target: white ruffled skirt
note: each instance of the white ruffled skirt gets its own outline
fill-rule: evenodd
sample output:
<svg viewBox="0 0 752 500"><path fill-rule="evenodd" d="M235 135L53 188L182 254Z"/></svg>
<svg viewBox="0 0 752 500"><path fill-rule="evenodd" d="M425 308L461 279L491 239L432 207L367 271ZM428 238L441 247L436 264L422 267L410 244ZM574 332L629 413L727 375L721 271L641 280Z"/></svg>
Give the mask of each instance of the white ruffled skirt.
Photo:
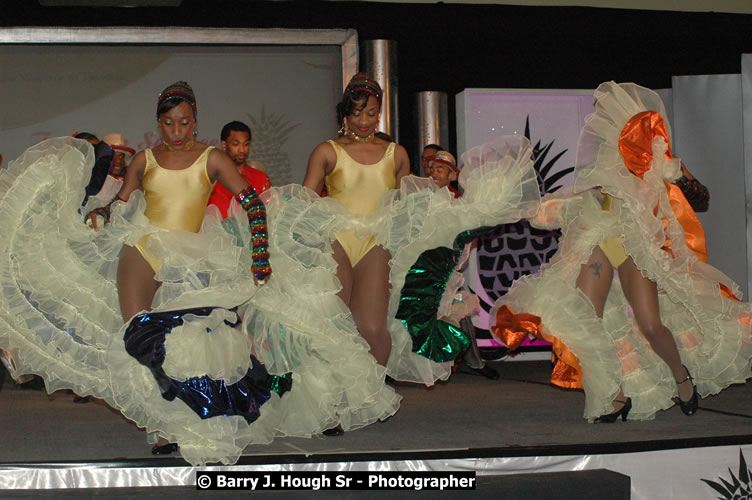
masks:
<svg viewBox="0 0 752 500"><path fill-rule="evenodd" d="M541 317L544 333L557 337L573 352L582 368L582 382L586 397L584 415L589 421L612 411L612 403L621 389L633 400L629 419L653 419L657 411L672 407L678 394L677 384L668 367L652 349L638 328L630 307L622 291L616 271L607 299L602 320L598 318L590 301L576 286L577 277L596 246L607 238L624 236L624 248L644 276L657 283L661 320L674 336L682 361L693 377L699 393L702 397L717 393L731 384L743 382L752 375L752 304L723 296L718 285L723 284L739 297L739 287L717 269L698 260L684 243L684 234L669 208L663 184L645 204L621 192L623 199L613 198L612 211L602 211L598 190L592 190L567 198L553 196L545 200L535 222L542 228L562 227L562 233L557 254L537 274L521 277L506 294L497 300L491 314L505 304L518 313L529 313ZM661 217L654 216L651 208L659 198L661 208L659 213L669 221L665 233ZM672 255L661 248L667 236L671 241Z"/></svg>
<svg viewBox="0 0 752 500"><path fill-rule="evenodd" d="M350 230L377 235L377 241L392 253L390 319L395 311L405 274L422 250L449 244L461 230L507 222L533 215L540 199L527 144L514 150L520 154L492 160L487 148L464 173L466 198L454 201L447 191L435 191L418 181L386 195L379 212L356 218L333 199L322 199L297 185L275 188L263 195L268 214L272 276L264 287L253 286L246 214L236 212L224 224L211 206L199 233L160 230L145 218L143 194L135 191L128 202L113 205L111 223L97 233L84 224L79 208L94 156L89 143L69 138L52 139L32 147L0 173L0 222L3 238L0 242L0 347L12 353L17 375L33 372L43 377L49 392L64 388L103 399L145 430L179 444L184 458L195 465L211 462L234 463L248 444L269 442L276 436L312 436L338 424L349 431L395 414L401 397L383 382L386 372L398 379L430 384L449 375L449 365L434 363L411 352L410 336L399 321L389 319L394 348L386 369L377 364L355 326L349 311L336 295L340 287L330 249L336 231ZM205 373L231 383L247 366L252 353L272 375L292 374L292 389L280 397L273 393L252 424L239 416L201 418L181 401L164 399L150 370L126 352L115 280L120 250L149 233L148 250L164 262L155 279L162 282L151 308L156 312L208 306L221 308L218 317L190 318L186 327L167 336L164 370L178 381ZM202 332L213 328L235 308L242 321L242 330L225 330L211 337ZM93 198L84 211L109 201Z"/></svg>

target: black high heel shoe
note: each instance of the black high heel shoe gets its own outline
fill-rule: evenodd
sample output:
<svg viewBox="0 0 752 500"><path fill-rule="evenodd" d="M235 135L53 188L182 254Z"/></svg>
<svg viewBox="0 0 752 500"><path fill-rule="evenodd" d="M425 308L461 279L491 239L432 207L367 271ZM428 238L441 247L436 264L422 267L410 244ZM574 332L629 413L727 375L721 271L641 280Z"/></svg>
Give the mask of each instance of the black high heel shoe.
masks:
<svg viewBox="0 0 752 500"><path fill-rule="evenodd" d="M608 414L602 415L594 420L594 423L614 423L621 415L622 421L627 421L627 416L632 407L631 397L630 399L629 397L625 400L614 400L614 402L619 403L623 403L623 405L620 409Z"/></svg>
<svg viewBox="0 0 752 500"><path fill-rule="evenodd" d="M344 431L342 427L338 424L337 426L327 429L322 432L323 435L331 437L334 436L340 436L344 434Z"/></svg>
<svg viewBox="0 0 752 500"><path fill-rule="evenodd" d="M178 445L175 443L168 443L164 445L154 445L151 450L153 455L169 455L178 451Z"/></svg>
<svg viewBox="0 0 752 500"><path fill-rule="evenodd" d="M687 368L683 365L684 369L686 370L687 374L686 378L681 381L676 381L677 386L684 383L688 381L692 384L693 388L693 393L691 397L688 401L684 401L678 396L678 403L683 413L688 416L691 416L695 414L699 406L699 399L696 386L695 385L692 377Z"/></svg>

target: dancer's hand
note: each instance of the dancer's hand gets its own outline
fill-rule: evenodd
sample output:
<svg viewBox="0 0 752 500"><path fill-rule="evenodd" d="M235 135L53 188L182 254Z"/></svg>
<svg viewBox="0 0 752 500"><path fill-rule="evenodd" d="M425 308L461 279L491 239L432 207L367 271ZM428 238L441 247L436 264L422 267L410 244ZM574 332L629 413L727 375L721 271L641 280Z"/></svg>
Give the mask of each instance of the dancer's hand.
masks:
<svg viewBox="0 0 752 500"><path fill-rule="evenodd" d="M87 225L91 227L97 232L100 227L98 220L101 217L104 221L104 225L109 224L109 217L110 213L108 207L100 207L93 210L86 215L84 220Z"/></svg>
<svg viewBox="0 0 752 500"><path fill-rule="evenodd" d="M263 280L259 280L255 275L253 276L254 284L256 287L262 286L267 283L271 275L271 271L269 274L267 274Z"/></svg>

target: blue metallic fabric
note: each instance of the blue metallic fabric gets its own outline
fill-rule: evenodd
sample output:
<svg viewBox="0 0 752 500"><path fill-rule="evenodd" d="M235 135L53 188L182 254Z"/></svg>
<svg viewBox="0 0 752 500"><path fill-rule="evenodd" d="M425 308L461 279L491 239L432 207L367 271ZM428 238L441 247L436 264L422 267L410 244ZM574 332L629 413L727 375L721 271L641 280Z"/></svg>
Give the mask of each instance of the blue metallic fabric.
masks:
<svg viewBox="0 0 752 500"><path fill-rule="evenodd" d="M165 399L171 401L177 398L184 402L203 419L218 416L241 415L249 424L260 416L260 408L270 397L269 384L277 381L271 379L263 366L251 355L252 366L244 377L231 386L220 380L214 380L206 376L191 378L183 382L168 377L162 368L165 357L164 339L174 328L183 324L183 316L187 314L198 316L208 316L215 307L206 307L173 311L145 313L134 317L127 328L124 337L126 351L142 364L150 369ZM229 325L234 327L239 324L239 320L234 324Z"/></svg>

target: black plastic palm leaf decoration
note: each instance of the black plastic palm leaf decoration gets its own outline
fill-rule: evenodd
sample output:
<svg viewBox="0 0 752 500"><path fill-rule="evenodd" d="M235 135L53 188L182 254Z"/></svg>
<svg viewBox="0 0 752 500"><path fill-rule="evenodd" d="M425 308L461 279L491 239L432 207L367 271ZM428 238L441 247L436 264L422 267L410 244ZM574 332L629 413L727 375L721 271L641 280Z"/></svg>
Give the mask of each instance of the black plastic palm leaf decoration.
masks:
<svg viewBox="0 0 752 500"><path fill-rule="evenodd" d="M549 177L549 172L555 164L568 150L564 149L546 163L546 158L556 140L554 140L542 147L539 139L533 148L534 169L536 173L539 185L541 195L555 192L560 189L563 185L555 185L559 180L574 171L575 167L568 167L558 171ZM529 115L527 116L524 135L528 140L532 142L530 135Z"/></svg>
<svg viewBox="0 0 752 500"><path fill-rule="evenodd" d="M725 480L721 477L718 478L719 482L703 479L701 480L722 495L718 498L724 500L729 500L733 499L746 500L752 499L752 471L747 467L744 455L740 448L740 462L739 466L738 477L729 469L730 481Z"/></svg>

